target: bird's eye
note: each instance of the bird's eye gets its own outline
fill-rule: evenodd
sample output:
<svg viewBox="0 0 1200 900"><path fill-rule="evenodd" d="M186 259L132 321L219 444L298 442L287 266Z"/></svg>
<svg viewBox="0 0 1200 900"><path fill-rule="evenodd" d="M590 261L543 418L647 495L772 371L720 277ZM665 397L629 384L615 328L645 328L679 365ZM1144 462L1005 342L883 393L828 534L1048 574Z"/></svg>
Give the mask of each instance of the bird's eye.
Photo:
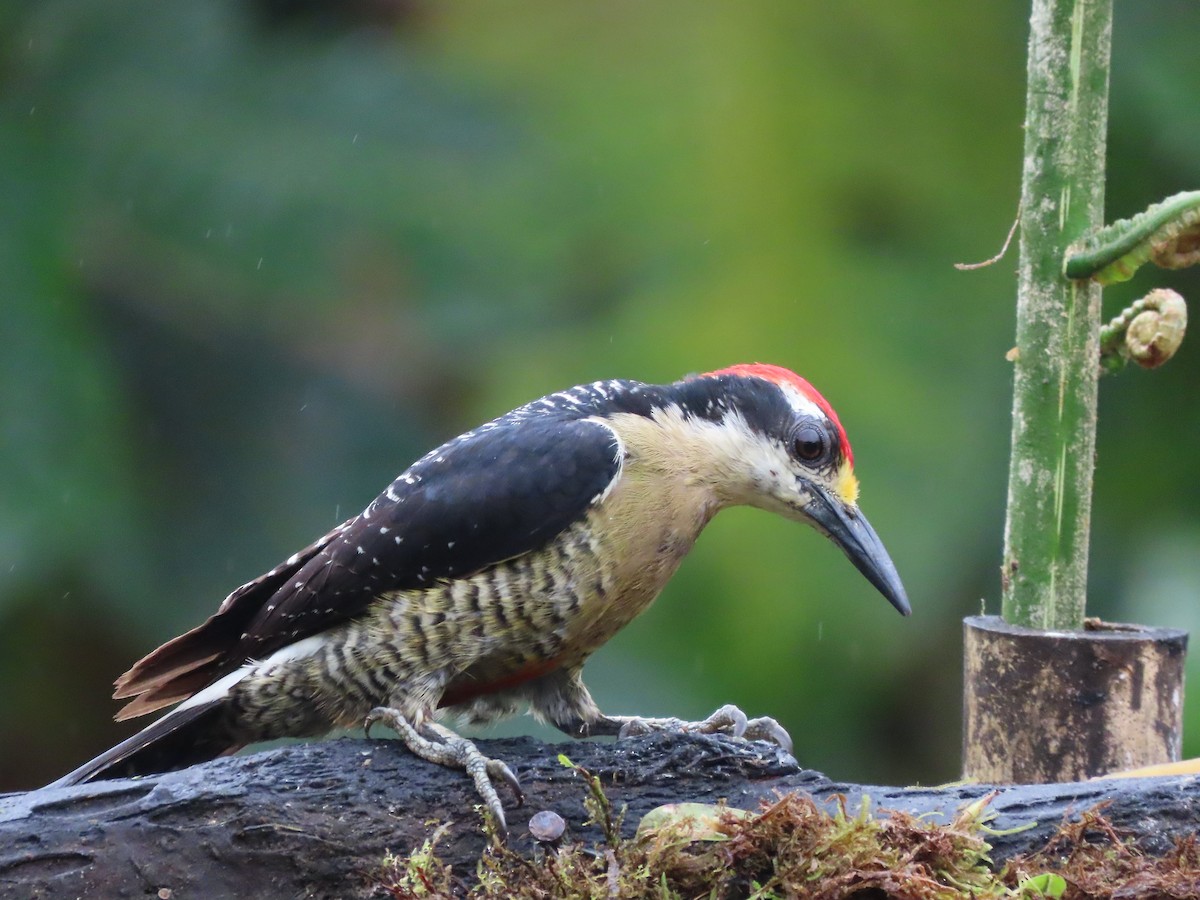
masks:
<svg viewBox="0 0 1200 900"><path fill-rule="evenodd" d="M826 453L829 441L826 432L816 425L811 423L802 425L795 433L793 440L793 453L799 460L807 462L814 462L821 458Z"/></svg>

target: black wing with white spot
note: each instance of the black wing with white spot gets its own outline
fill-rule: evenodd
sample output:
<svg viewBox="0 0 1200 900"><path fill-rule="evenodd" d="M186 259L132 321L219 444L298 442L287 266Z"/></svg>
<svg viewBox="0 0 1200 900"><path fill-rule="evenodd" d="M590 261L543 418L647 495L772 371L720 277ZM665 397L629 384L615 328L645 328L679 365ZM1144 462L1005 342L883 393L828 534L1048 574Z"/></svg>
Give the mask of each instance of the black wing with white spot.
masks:
<svg viewBox="0 0 1200 900"><path fill-rule="evenodd" d="M584 515L589 504L608 488L620 467L616 437L606 426L594 422L551 419L525 422L520 429L484 428L444 446L408 469L359 516L335 530L324 545L293 568L235 595L226 604L245 624L236 649L220 669L227 670L358 615L381 593L429 586L440 579L461 577L540 547ZM244 617L250 605L257 607L251 618Z"/></svg>
<svg viewBox="0 0 1200 900"><path fill-rule="evenodd" d="M524 422L520 428L483 428L446 445L416 463L279 588L248 625L239 656L253 659L361 613L380 593L427 587L437 581L470 575L488 566L539 548L583 516L589 505L609 487L621 467L616 437L609 428L595 421L550 419Z"/></svg>

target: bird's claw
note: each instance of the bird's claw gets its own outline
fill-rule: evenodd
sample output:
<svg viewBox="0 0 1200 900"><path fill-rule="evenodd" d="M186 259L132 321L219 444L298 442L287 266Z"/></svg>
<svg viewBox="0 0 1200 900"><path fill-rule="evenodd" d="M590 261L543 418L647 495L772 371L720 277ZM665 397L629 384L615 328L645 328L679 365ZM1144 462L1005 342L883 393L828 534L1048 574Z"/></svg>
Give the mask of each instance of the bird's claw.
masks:
<svg viewBox="0 0 1200 900"><path fill-rule="evenodd" d="M399 729L396 725L396 720L403 718L399 712L393 709L382 707L377 707L370 711L364 721L363 727L365 737L370 737L371 728L378 723L383 723L399 733Z"/></svg>
<svg viewBox="0 0 1200 900"><path fill-rule="evenodd" d="M734 737L743 738L747 727L748 719L745 713L735 705L728 704L715 711L706 719L700 722L689 724L687 730L702 733L722 733Z"/></svg>
<svg viewBox="0 0 1200 900"><path fill-rule="evenodd" d="M770 717L758 717L747 722L743 737L747 740L763 741L776 744L789 755L793 753L793 742L788 732L774 719Z"/></svg>
<svg viewBox="0 0 1200 900"><path fill-rule="evenodd" d="M497 780L504 782L514 793L518 806L525 802L518 778L502 760L485 757L473 742L434 722L423 722L420 730L399 711L388 707L379 707L370 711L364 723L364 729L368 735L372 725L382 723L395 730L408 749L416 755L430 762L463 770L471 777L477 792L503 832L507 831L506 817L494 783Z"/></svg>
<svg viewBox="0 0 1200 900"><path fill-rule="evenodd" d="M618 737L622 738L659 732L673 731L710 734L719 733L742 739L764 741L775 744L790 754L793 748L793 743L788 733L775 719L768 717L750 719L736 705L728 704L718 709L706 719L698 722L689 722L676 718L611 717L611 721L619 725Z"/></svg>
<svg viewBox="0 0 1200 900"><path fill-rule="evenodd" d="M499 759L488 758L487 774L493 781L498 778L508 785L514 796L518 806L522 806L524 802L524 795L519 780L506 763Z"/></svg>
<svg viewBox="0 0 1200 900"><path fill-rule="evenodd" d="M508 785L513 792L518 806L523 805L524 799L519 782L513 772L503 761L484 756L472 742L457 736L446 743L453 754L462 760L462 767L472 779L478 793L502 832L507 832L507 825L503 807L494 784L494 779L499 779Z"/></svg>

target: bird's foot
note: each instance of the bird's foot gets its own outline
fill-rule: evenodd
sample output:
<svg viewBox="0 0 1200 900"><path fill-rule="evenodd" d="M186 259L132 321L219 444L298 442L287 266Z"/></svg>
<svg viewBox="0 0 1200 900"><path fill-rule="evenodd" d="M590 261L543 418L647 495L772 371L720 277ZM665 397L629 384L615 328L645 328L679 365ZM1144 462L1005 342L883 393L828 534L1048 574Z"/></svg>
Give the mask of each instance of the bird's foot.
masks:
<svg viewBox="0 0 1200 900"><path fill-rule="evenodd" d="M494 784L501 780L511 788L519 806L524 800L518 779L504 761L485 757L473 742L434 722L423 722L419 730L398 710L386 707L376 707L368 715L363 726L368 735L372 726L378 723L393 729L412 753L430 762L452 768L462 769L470 776L480 797L503 831L507 831L506 817Z"/></svg>
<svg viewBox="0 0 1200 900"><path fill-rule="evenodd" d="M606 723L612 723L610 733L616 733L620 737L648 734L653 732L672 731L696 733L720 733L748 740L760 740L776 744L788 753L792 752L793 744L789 734L775 719L768 717L750 719L735 705L729 704L720 708L703 721L690 722L675 718L648 718L636 716L621 716L605 717Z"/></svg>

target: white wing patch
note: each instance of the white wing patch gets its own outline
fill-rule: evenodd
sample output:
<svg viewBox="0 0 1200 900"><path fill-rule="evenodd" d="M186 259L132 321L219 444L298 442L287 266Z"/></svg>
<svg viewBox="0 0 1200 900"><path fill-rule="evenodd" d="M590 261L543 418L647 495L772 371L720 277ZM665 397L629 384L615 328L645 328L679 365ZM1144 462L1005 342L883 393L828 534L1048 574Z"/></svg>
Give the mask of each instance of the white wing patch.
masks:
<svg viewBox="0 0 1200 900"><path fill-rule="evenodd" d="M615 486L621 480L624 470L624 464L626 456L626 449L625 444L620 435L608 422L599 417L593 416L583 420L591 423L599 425L607 430L612 436L616 446L614 458L617 467L612 478L602 491L590 501L590 505L599 505L605 501Z"/></svg>
<svg viewBox="0 0 1200 900"><path fill-rule="evenodd" d="M262 661L252 660L193 695L175 708L167 716L173 715L190 708L227 696L235 685L256 671L268 669L278 664L314 655L330 640L328 634L323 633L308 637L279 649Z"/></svg>

